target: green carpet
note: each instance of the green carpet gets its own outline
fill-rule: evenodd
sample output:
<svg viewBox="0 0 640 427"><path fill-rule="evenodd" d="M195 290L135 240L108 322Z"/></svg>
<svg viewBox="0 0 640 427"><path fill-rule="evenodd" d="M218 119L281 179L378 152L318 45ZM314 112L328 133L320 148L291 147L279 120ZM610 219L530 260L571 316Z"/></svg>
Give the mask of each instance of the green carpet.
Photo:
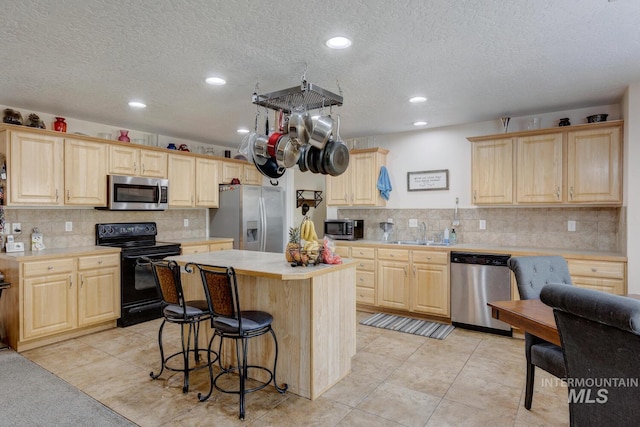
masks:
<svg viewBox="0 0 640 427"><path fill-rule="evenodd" d="M132 426L136 425L61 379L10 349L0 350L0 426L86 426Z"/></svg>

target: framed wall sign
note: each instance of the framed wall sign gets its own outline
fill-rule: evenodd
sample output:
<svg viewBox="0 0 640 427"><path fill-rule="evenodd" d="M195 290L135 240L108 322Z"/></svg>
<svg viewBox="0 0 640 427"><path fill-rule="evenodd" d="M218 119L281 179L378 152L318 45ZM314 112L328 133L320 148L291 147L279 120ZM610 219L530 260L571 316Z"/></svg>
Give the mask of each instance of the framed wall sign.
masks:
<svg viewBox="0 0 640 427"><path fill-rule="evenodd" d="M444 190L449 190L449 170L432 170L430 171L408 172L407 175L407 187L408 191Z"/></svg>

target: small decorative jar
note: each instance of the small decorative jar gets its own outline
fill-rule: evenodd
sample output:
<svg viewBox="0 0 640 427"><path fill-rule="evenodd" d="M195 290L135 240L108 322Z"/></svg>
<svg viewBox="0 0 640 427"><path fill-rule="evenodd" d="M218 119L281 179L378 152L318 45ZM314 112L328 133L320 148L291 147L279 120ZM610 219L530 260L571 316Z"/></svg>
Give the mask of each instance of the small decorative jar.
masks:
<svg viewBox="0 0 640 427"><path fill-rule="evenodd" d="M569 126L571 125L569 119L570 118L561 118L559 121L559 126L561 127L565 126Z"/></svg>
<svg viewBox="0 0 640 427"><path fill-rule="evenodd" d="M167 147L167 149L177 150L177 148L175 144L173 143L169 143Z"/></svg>
<svg viewBox="0 0 640 427"><path fill-rule="evenodd" d="M67 130L67 123L65 122L65 118L61 117L55 117L56 120L53 125L54 130L60 132L66 132Z"/></svg>
<svg viewBox="0 0 640 427"><path fill-rule="evenodd" d="M126 142L130 142L130 139L128 135L129 130L120 130L120 136L118 137L118 141Z"/></svg>

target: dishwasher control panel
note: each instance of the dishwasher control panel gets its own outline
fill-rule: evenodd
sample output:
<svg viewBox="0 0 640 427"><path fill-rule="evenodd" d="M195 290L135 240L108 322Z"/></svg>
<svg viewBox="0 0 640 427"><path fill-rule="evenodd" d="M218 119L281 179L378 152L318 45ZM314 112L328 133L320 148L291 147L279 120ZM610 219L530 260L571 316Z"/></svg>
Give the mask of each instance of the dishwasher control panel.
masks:
<svg viewBox="0 0 640 427"><path fill-rule="evenodd" d="M451 252L451 263L475 264L497 266L507 266L508 261L511 256L508 254L492 254L457 252Z"/></svg>

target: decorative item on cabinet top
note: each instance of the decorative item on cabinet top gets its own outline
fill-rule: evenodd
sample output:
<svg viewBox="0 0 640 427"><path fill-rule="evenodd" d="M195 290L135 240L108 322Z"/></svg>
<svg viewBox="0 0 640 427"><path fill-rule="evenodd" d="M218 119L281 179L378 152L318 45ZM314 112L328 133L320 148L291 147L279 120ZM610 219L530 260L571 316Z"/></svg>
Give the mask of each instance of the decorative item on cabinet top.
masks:
<svg viewBox="0 0 640 427"><path fill-rule="evenodd" d="M19 111L8 108L4 110L3 123L13 124L18 125L22 125L22 116L20 112Z"/></svg>

